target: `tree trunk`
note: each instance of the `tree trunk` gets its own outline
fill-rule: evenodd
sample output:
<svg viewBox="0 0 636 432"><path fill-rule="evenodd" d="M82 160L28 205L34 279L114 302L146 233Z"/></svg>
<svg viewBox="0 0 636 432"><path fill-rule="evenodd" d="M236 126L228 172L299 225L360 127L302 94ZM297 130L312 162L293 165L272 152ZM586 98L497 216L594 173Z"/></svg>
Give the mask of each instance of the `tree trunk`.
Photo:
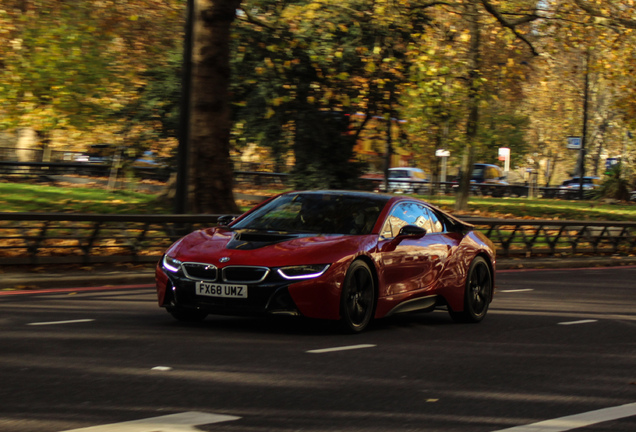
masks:
<svg viewBox="0 0 636 432"><path fill-rule="evenodd" d="M192 89L189 128L190 141L189 150L189 212L194 213L239 213L233 195L233 169L229 155L231 123L229 90L230 78L230 29L241 0L195 0L192 58Z"/></svg>

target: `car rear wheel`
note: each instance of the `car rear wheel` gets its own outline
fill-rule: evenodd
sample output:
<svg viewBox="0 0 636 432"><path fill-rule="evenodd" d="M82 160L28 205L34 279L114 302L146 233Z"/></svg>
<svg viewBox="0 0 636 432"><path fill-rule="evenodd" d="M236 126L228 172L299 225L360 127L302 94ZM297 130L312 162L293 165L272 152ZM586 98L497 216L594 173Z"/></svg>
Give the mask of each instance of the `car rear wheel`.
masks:
<svg viewBox="0 0 636 432"><path fill-rule="evenodd" d="M460 312L456 312L449 309L449 313L454 321L468 323L476 323L482 321L486 316L490 302L492 298L493 282L491 271L489 266L485 259L481 257L476 257L471 264L469 269L465 287L464 300L464 310Z"/></svg>
<svg viewBox="0 0 636 432"><path fill-rule="evenodd" d="M363 331L370 323L374 314L376 301L375 284L373 275L368 265L364 261L358 260L352 263L346 274L342 288L341 301L341 322L344 330L348 332L355 333Z"/></svg>
<svg viewBox="0 0 636 432"><path fill-rule="evenodd" d="M199 310L193 309L186 309L178 307L171 307L166 310L177 320L183 322L201 322L207 317L208 313Z"/></svg>

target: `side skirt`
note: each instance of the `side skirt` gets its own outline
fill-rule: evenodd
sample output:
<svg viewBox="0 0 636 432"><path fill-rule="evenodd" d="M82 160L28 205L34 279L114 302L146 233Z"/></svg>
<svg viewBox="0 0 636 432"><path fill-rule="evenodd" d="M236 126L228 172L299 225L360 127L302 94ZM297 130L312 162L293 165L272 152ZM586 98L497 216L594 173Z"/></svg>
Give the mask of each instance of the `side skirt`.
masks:
<svg viewBox="0 0 636 432"><path fill-rule="evenodd" d="M439 296L437 295L433 295L425 297L418 298L401 303L393 308L393 309L386 314L387 317L398 313L405 313L417 311L425 312L429 312L433 311L438 304Z"/></svg>

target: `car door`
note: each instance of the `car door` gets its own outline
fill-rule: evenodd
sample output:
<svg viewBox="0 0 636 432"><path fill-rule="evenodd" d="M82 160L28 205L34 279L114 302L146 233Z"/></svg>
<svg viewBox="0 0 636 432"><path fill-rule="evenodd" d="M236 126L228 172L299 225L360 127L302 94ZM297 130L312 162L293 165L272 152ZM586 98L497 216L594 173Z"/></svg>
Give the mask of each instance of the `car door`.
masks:
<svg viewBox="0 0 636 432"><path fill-rule="evenodd" d="M378 246L380 266L380 276L384 282L385 292L379 295L392 296L420 290L424 290L431 286L437 279L449 254L450 245L444 233L444 228L442 223L433 212L424 205L413 201L400 202L394 207L384 222L380 237ZM399 230L406 225L415 225L425 229L427 234L417 237L398 237Z"/></svg>

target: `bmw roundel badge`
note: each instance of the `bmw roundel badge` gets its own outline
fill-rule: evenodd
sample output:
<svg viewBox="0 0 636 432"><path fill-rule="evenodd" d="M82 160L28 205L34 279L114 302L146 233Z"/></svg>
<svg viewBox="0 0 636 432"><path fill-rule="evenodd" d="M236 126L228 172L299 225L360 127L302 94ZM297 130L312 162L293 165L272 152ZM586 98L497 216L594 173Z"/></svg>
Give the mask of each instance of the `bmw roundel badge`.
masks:
<svg viewBox="0 0 636 432"><path fill-rule="evenodd" d="M224 263L228 262L229 260L230 262L230 257L223 257L219 259L219 262Z"/></svg>

